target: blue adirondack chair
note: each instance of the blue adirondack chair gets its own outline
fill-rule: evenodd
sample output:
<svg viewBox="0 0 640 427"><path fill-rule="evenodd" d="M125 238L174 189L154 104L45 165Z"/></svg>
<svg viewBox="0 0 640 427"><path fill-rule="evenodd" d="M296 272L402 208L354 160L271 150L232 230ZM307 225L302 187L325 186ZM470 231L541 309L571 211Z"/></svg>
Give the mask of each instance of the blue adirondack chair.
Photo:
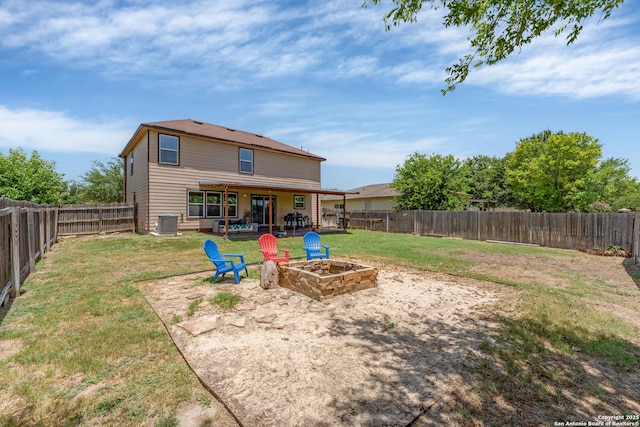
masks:
<svg viewBox="0 0 640 427"><path fill-rule="evenodd" d="M329 258L329 246L322 245L320 241L320 237L316 232L312 232L312 231L305 234L303 238L304 242L304 248L307 254L307 260L316 259Z"/></svg>
<svg viewBox="0 0 640 427"><path fill-rule="evenodd" d="M211 240L206 240L204 244L204 249L211 262L215 264L216 268L216 272L211 281L215 282L220 274L223 278L226 273L231 271L233 272L236 284L240 283L240 273L244 268L244 270L248 278L248 272L243 255L239 254L221 254L215 242ZM232 259L225 259L227 258L238 258L240 262L236 262Z"/></svg>

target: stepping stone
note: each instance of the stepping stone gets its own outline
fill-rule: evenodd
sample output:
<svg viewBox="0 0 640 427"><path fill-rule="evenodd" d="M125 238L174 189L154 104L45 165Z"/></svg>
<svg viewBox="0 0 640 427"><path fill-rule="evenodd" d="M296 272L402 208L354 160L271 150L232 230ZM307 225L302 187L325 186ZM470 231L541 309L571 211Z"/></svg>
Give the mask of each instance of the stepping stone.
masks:
<svg viewBox="0 0 640 427"><path fill-rule="evenodd" d="M217 328L219 324L219 315L209 315L207 316L203 316L199 318L179 323L178 325L188 332L193 336L197 336L209 331L213 330Z"/></svg>

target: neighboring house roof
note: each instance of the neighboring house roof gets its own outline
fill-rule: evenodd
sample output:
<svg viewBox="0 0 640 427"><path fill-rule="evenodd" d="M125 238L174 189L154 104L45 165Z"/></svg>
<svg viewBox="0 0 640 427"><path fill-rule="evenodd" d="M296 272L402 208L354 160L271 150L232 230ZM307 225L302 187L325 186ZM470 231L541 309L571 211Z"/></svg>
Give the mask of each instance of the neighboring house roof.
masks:
<svg viewBox="0 0 640 427"><path fill-rule="evenodd" d="M190 119L185 119L181 120L176 120L146 123L140 125L119 156L124 157L132 150L135 143L139 138L139 134L147 129L154 129L160 131L166 131L210 139L218 140L245 146L248 146L311 158L320 161L325 161L326 159L322 157L277 141L267 137L257 134L225 127Z"/></svg>
<svg viewBox="0 0 640 427"><path fill-rule="evenodd" d="M367 199L378 198L393 197L398 195L397 191L391 188L389 183L384 183L380 184L374 184L347 190L346 199ZM343 198L330 195L326 195L322 200L340 200Z"/></svg>

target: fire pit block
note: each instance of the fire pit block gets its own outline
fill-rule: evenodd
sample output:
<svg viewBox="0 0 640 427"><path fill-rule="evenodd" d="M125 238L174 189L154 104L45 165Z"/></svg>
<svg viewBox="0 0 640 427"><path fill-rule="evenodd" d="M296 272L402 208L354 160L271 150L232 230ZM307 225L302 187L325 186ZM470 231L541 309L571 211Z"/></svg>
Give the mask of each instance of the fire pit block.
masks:
<svg viewBox="0 0 640 427"><path fill-rule="evenodd" d="M377 286L377 269L372 267L334 260L321 259L317 260L279 264L279 285L298 292L320 301L339 295Z"/></svg>

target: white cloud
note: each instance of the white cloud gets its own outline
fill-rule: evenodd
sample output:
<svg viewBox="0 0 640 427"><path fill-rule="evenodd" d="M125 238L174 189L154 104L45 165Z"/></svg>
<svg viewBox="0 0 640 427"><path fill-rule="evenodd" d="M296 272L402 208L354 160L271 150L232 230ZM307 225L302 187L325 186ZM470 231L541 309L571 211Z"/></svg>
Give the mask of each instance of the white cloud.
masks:
<svg viewBox="0 0 640 427"><path fill-rule="evenodd" d="M396 139L392 136L387 136L376 133L357 133L346 131L336 131L322 132L298 133L298 140L305 141L304 149L316 153L321 153L327 160L328 164L343 166L391 169L404 162L407 156L414 152L432 152L441 144L441 140L434 138L426 138L414 140L402 139Z"/></svg>
<svg viewBox="0 0 640 427"><path fill-rule="evenodd" d="M502 92L521 95L556 95L572 97L577 99L619 95L640 100L640 86L636 83L640 78L640 51L637 36L628 36L627 31L629 26L638 25L629 17L618 19L611 18L599 24L594 18L585 23L584 28L576 42L567 46L564 36L555 37L551 34L547 34L508 59L496 65L471 71L467 83L484 86L491 86Z"/></svg>
<svg viewBox="0 0 640 427"><path fill-rule="evenodd" d="M121 123L99 123L83 122L68 116L61 112L30 109L13 110L0 105L0 127L3 131L0 135L0 148L8 149L21 147L26 150L77 153L84 152L106 154L116 157L132 135L132 129Z"/></svg>
<svg viewBox="0 0 640 427"><path fill-rule="evenodd" d="M495 84L502 91L514 94L531 94L560 95L578 98L589 98L621 94L640 100L640 87L637 83L640 76L640 46L611 46L605 50L601 50L596 47L576 49L571 56L557 50L535 55L527 59L485 68L479 71L469 80L476 84Z"/></svg>
<svg viewBox="0 0 640 427"><path fill-rule="evenodd" d="M262 84L262 80L299 75L319 84L327 80L368 79L393 81L400 85L427 85L444 86L444 70L469 51L466 28L443 28L441 10L422 10L416 23L404 24L385 32L382 17L388 10L389 4L360 8L361 3L350 0L285 4L261 0L190 0L171 3L157 1L121 2L105 0L89 4L78 1L57 2L34 0L26 8L21 0L6 0L0 13L1 47L39 51L67 67L81 67L119 78L134 78L153 83L155 76L179 84L202 82L219 90ZM495 66L472 70L467 83L515 94L553 94L580 98L619 94L637 98L640 86L634 85L640 70L640 51L636 32L637 16L628 14L622 19L615 16L598 24L596 18L586 23L577 43L567 48L564 37L544 37L523 48L522 52Z"/></svg>

